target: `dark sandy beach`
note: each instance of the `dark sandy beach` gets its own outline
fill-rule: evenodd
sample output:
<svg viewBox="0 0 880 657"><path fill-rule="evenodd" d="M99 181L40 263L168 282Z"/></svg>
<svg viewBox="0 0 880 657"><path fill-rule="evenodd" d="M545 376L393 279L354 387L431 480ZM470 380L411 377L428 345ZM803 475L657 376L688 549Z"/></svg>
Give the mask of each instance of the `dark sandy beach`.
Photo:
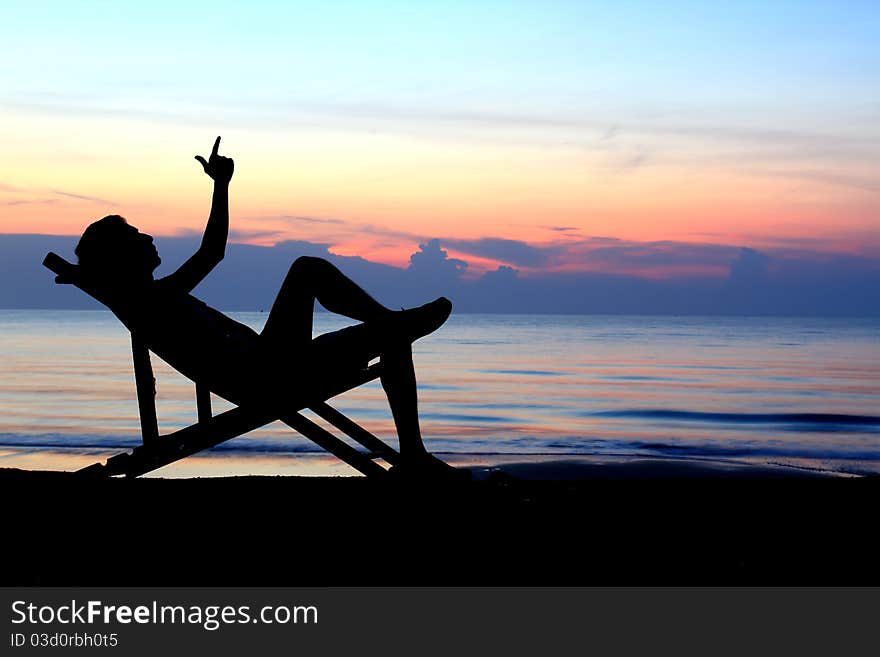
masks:
<svg viewBox="0 0 880 657"><path fill-rule="evenodd" d="M296 586L381 585L879 584L880 574L872 532L880 481L873 477L836 477L783 468L647 460L598 465L570 462L508 464L460 485L322 477L250 477L191 479L82 480L63 473L0 470L0 487L4 502L3 580L5 585L291 585Z"/></svg>

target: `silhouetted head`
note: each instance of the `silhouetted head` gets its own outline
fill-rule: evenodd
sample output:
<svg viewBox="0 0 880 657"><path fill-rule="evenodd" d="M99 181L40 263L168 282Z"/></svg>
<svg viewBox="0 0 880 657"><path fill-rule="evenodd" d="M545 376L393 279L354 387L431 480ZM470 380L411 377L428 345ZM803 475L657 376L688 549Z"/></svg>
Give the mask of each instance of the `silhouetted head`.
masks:
<svg viewBox="0 0 880 657"><path fill-rule="evenodd" d="M81 270L89 276L101 278L113 277L126 279L152 277L152 273L161 262L151 236L140 232L119 215L109 215L91 224L84 232L75 250Z"/></svg>

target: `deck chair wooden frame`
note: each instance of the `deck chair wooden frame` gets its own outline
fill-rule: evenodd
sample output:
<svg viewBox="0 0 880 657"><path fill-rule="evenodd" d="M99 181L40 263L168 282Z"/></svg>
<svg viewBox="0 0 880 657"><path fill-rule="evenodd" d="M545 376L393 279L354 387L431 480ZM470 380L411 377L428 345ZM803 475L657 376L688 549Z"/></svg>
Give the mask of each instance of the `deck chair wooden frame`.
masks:
<svg viewBox="0 0 880 657"><path fill-rule="evenodd" d="M366 476L384 476L388 471L376 461L381 460L392 466L400 462L399 452L327 403L329 399L378 378L381 372L381 362L338 380L333 386L315 393L309 398L288 400L283 409L239 406L213 416L209 388L200 382L194 382L198 422L166 435L159 435L155 398L155 382L148 345L132 331L131 342L136 389L143 444L131 450L111 457L104 463L95 463L76 472L81 475L99 477L119 476L136 477L149 472L278 420L284 423ZM50 251L42 264L56 274L55 283L73 285L92 297L97 298L80 279L77 266ZM367 450L362 452L299 412L307 408Z"/></svg>

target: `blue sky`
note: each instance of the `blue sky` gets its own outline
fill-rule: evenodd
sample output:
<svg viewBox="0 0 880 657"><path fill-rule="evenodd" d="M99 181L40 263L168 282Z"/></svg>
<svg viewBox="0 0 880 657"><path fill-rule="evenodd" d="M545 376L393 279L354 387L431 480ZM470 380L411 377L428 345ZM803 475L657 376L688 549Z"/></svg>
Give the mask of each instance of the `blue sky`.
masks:
<svg viewBox="0 0 880 657"><path fill-rule="evenodd" d="M813 104L876 112L880 23L876 6L867 2L757 2L717 3L459 2L437 3L379 2L296 3L292 2L157 2L145 3L115 2L15 2L4 8L4 100L55 93L98 102L145 102L157 108L176 97L198 104L224 102L259 113L262 104L303 102L308 107L365 103L417 111L514 114L534 112L549 116L589 118L610 110L648 114L692 107L733 114L756 103L771 112L814 109Z"/></svg>

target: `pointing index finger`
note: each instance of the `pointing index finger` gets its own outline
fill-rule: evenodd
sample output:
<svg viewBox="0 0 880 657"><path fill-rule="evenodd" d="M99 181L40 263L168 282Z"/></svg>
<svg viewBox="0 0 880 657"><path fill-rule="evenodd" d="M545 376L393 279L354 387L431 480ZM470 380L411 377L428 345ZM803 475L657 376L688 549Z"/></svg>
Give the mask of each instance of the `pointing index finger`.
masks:
<svg viewBox="0 0 880 657"><path fill-rule="evenodd" d="M218 153L219 146L221 138L222 137L218 136L215 141L212 151L212 156L216 156Z"/></svg>

